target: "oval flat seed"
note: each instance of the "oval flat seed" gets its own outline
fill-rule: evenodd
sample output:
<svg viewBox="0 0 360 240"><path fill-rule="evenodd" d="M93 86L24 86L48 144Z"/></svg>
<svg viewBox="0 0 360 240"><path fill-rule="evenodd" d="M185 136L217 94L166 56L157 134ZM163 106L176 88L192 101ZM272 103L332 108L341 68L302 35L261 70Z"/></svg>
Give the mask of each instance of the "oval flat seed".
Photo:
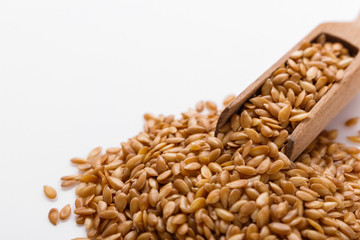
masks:
<svg viewBox="0 0 360 240"><path fill-rule="evenodd" d="M317 198L308 193L304 191L297 191L296 194L296 196L300 199L304 201L315 201L316 199Z"/></svg>
<svg viewBox="0 0 360 240"><path fill-rule="evenodd" d="M71 187L77 184L77 181L75 180L65 180L67 181L63 181L61 184L61 187L66 188Z"/></svg>
<svg viewBox="0 0 360 240"><path fill-rule="evenodd" d="M172 173L171 170L168 170L160 174L157 178L158 181L162 181L171 176Z"/></svg>
<svg viewBox="0 0 360 240"><path fill-rule="evenodd" d="M312 67L308 69L306 73L306 76L307 80L311 81L312 80L317 76L318 70L316 67Z"/></svg>
<svg viewBox="0 0 360 240"><path fill-rule="evenodd" d="M103 211L99 213L98 214L100 218L107 219L112 219L117 217L118 216L118 212L114 210L106 210L104 211Z"/></svg>
<svg viewBox="0 0 360 240"><path fill-rule="evenodd" d="M240 173L246 175L255 175L257 171L256 170L254 167L248 166L238 166L234 168Z"/></svg>
<svg viewBox="0 0 360 240"><path fill-rule="evenodd" d="M305 81L300 81L300 83L299 83L301 88L307 92L310 93L314 93L316 92L316 88L312 83Z"/></svg>
<svg viewBox="0 0 360 240"><path fill-rule="evenodd" d="M360 143L360 136L350 136L346 138L351 141L356 143Z"/></svg>
<svg viewBox="0 0 360 240"><path fill-rule="evenodd" d="M59 216L61 220L65 220L69 217L71 213L71 209L70 204L68 204L62 208L60 212Z"/></svg>
<svg viewBox="0 0 360 240"><path fill-rule="evenodd" d="M277 222L273 222L268 225L271 231L277 234L282 235L287 235L291 233L291 227L288 225L283 223Z"/></svg>
<svg viewBox="0 0 360 240"><path fill-rule="evenodd" d="M353 60L353 58L347 58L345 59L344 59L338 62L337 66L339 67L337 68L343 69L350 65L350 64Z"/></svg>
<svg viewBox="0 0 360 240"><path fill-rule="evenodd" d="M236 189L238 188L242 188L247 186L248 182L248 181L244 179L239 179L241 180L236 180L226 184L227 187Z"/></svg>
<svg viewBox="0 0 360 240"><path fill-rule="evenodd" d="M220 191L221 193L220 189L214 189L216 190L212 190L208 195L206 199L206 204L214 204L218 202L219 200L220 202Z"/></svg>
<svg viewBox="0 0 360 240"><path fill-rule="evenodd" d="M289 74L287 73L283 73L276 75L272 80L272 82L275 84L281 84L287 80L289 79Z"/></svg>
<svg viewBox="0 0 360 240"><path fill-rule="evenodd" d="M270 150L268 146L264 145L260 145L262 146L253 147L249 152L249 155L253 157L261 155L266 155L268 154Z"/></svg>
<svg viewBox="0 0 360 240"><path fill-rule="evenodd" d="M55 199L57 195L57 193L55 189L50 186L46 185L44 185L43 189L46 196L47 197L50 199Z"/></svg>
<svg viewBox="0 0 360 240"><path fill-rule="evenodd" d="M290 113L291 115L291 107L292 106L288 105L287 106L283 108L279 111L278 120L283 124L289 121Z"/></svg>
<svg viewBox="0 0 360 240"><path fill-rule="evenodd" d="M196 198L190 205L190 209L189 207L190 212L194 212L199 209L205 206L206 205L205 200L206 202L205 198L202 197L198 197L200 198Z"/></svg>
<svg viewBox="0 0 360 240"><path fill-rule="evenodd" d="M176 205L175 202L171 201L170 201L164 206L163 213L163 218L166 219L170 216L172 215L175 210Z"/></svg>
<svg viewBox="0 0 360 240"><path fill-rule="evenodd" d="M295 60L301 58L303 55L303 51L302 50L298 50L294 52L290 55L290 58L295 59Z"/></svg>
<svg viewBox="0 0 360 240"><path fill-rule="evenodd" d="M348 119L345 123L345 125L349 127L352 126L356 125L359 119L359 117L353 117L355 118Z"/></svg>
<svg viewBox="0 0 360 240"><path fill-rule="evenodd" d="M235 218L233 214L230 212L224 209L220 208L215 208L215 211L218 216L225 221L231 221Z"/></svg>
<svg viewBox="0 0 360 240"><path fill-rule="evenodd" d="M302 113L294 116L289 119L290 121L295 122L303 121L305 119L309 117L310 113L309 112L307 113Z"/></svg>
<svg viewBox="0 0 360 240"><path fill-rule="evenodd" d="M252 125L252 119L251 117L246 110L242 112L241 115L241 126L244 128L250 128Z"/></svg>
<svg viewBox="0 0 360 240"><path fill-rule="evenodd" d="M75 215L76 214L79 215L89 215L96 212L94 209L85 207L81 207L74 210Z"/></svg>
<svg viewBox="0 0 360 240"><path fill-rule="evenodd" d="M201 164L200 164L196 162L194 162L187 164L184 168L184 169L192 171L197 170L201 168Z"/></svg>
<svg viewBox="0 0 360 240"><path fill-rule="evenodd" d="M54 225L56 225L58 221L59 217L59 213L58 209L54 208L53 208L51 209L50 210L48 216L49 221Z"/></svg>

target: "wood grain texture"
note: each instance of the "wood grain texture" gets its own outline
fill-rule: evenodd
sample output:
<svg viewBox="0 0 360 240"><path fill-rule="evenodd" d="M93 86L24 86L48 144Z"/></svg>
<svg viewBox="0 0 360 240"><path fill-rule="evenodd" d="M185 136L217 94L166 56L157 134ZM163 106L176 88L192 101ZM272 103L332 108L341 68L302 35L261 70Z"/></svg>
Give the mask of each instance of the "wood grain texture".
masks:
<svg viewBox="0 0 360 240"><path fill-rule="evenodd" d="M337 22L321 24L311 32L288 52L239 95L224 109L219 118L215 132L216 137L219 128L224 125L233 114L239 111L244 103L261 87L268 77L288 59L290 58L291 53L299 49L301 44L305 41L311 42L322 33L326 34L329 39L342 42L355 56L353 61L345 71L343 79L335 83L331 89L320 99L310 112L310 117L300 123L289 137L285 153L291 160L295 160L301 153L342 109L356 94L360 88L360 54L357 53L360 48L360 16L354 21L341 23Z"/></svg>

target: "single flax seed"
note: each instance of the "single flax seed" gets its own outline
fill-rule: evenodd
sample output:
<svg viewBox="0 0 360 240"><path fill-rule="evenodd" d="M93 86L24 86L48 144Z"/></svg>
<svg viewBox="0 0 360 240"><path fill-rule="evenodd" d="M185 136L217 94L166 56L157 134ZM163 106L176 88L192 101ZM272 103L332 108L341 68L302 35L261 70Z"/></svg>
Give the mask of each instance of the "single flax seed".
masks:
<svg viewBox="0 0 360 240"><path fill-rule="evenodd" d="M68 204L62 208L59 214L59 216L61 220L65 220L69 217L71 213L71 209L70 204Z"/></svg>
<svg viewBox="0 0 360 240"><path fill-rule="evenodd" d="M57 195L57 193L55 189L50 186L46 185L44 185L43 189L46 196L47 197L50 199L55 199Z"/></svg>
<svg viewBox="0 0 360 240"><path fill-rule="evenodd" d="M346 126L349 127L356 125L358 123L359 117L356 117L348 119L345 123Z"/></svg>
<svg viewBox="0 0 360 240"><path fill-rule="evenodd" d="M58 209L54 208L53 208L51 209L50 210L48 216L48 218L51 224L52 223L54 225L56 225L58 221L59 217L59 213Z"/></svg>

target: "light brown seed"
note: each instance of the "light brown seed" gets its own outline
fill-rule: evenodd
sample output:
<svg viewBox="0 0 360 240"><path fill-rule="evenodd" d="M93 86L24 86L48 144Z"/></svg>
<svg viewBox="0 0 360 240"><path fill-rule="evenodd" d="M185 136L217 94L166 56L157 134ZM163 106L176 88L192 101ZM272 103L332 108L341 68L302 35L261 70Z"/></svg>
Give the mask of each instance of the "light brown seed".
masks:
<svg viewBox="0 0 360 240"><path fill-rule="evenodd" d="M281 84L287 80L289 79L289 74L285 73L283 73L276 75L272 80L272 82L275 84Z"/></svg>
<svg viewBox="0 0 360 240"><path fill-rule="evenodd" d="M215 211L218 216L225 221L231 221L235 218L233 214L230 212L222 208L215 208Z"/></svg>
<svg viewBox="0 0 360 240"><path fill-rule="evenodd" d="M249 128L245 128L245 132L249 138L250 139L255 143L259 143L261 140L259 133L254 130L255 129Z"/></svg>
<svg viewBox="0 0 360 240"><path fill-rule="evenodd" d="M313 230L307 229L302 232L303 236L304 236L310 239L311 240L324 240L326 239L326 235L324 235L324 234Z"/></svg>
<svg viewBox="0 0 360 240"><path fill-rule="evenodd" d="M360 143L360 136L350 136L346 138L351 141L356 143Z"/></svg>
<svg viewBox="0 0 360 240"><path fill-rule="evenodd" d="M211 110L212 111L217 111L217 106L214 102L210 101L206 101L205 106L206 104L207 109Z"/></svg>
<svg viewBox="0 0 360 240"><path fill-rule="evenodd" d="M174 182L174 186L180 193L185 194L189 192L190 192L190 188L189 187L185 182L184 180L180 179L176 179Z"/></svg>
<svg viewBox="0 0 360 240"><path fill-rule="evenodd" d="M245 109L241 114L241 126L244 128L250 128L252 125L252 119L248 112Z"/></svg>
<svg viewBox="0 0 360 240"><path fill-rule="evenodd" d="M291 117L289 120L293 122L297 122L302 121L310 116L310 113L302 113Z"/></svg>
<svg viewBox="0 0 360 240"><path fill-rule="evenodd" d="M280 235L287 235L291 233L291 227L288 225L283 223L277 222L273 222L268 225L272 232L273 232Z"/></svg>
<svg viewBox="0 0 360 240"><path fill-rule="evenodd" d="M201 112L203 111L205 106L203 101L201 101L197 103L196 106L196 111Z"/></svg>
<svg viewBox="0 0 360 240"><path fill-rule="evenodd" d="M268 205L270 198L269 199L269 194L268 192L264 192L262 193L258 196L256 200L256 204L258 207L262 207L266 205Z"/></svg>
<svg viewBox="0 0 360 240"><path fill-rule="evenodd" d="M103 211L99 213L98 214L100 218L107 219L112 219L118 216L118 212L114 210L107 210Z"/></svg>
<svg viewBox="0 0 360 240"><path fill-rule="evenodd" d="M313 47L309 47L305 49L303 53L303 57L308 58L312 56L318 51L317 48Z"/></svg>
<svg viewBox="0 0 360 240"><path fill-rule="evenodd" d="M75 157L70 160L70 161L75 164L83 164L88 163L88 161L82 158Z"/></svg>
<svg viewBox="0 0 360 240"><path fill-rule="evenodd" d="M257 171L256 170L254 167L248 166L237 166L235 169L240 173L242 174L252 176L250 175L255 175Z"/></svg>
<svg viewBox="0 0 360 240"><path fill-rule="evenodd" d="M350 64L353 60L353 58L347 58L345 59L344 59L338 62L337 66L339 67L337 68L343 69L350 65Z"/></svg>
<svg viewBox="0 0 360 240"><path fill-rule="evenodd" d="M340 220L336 220L336 222L337 222L340 229L344 234L352 239L354 239L356 235L356 234L352 228L344 222Z"/></svg>
<svg viewBox="0 0 360 240"><path fill-rule="evenodd" d="M305 81L300 81L300 83L299 83L301 88L307 92L310 93L314 93L316 92L316 88L312 83Z"/></svg>
<svg viewBox="0 0 360 240"><path fill-rule="evenodd" d="M56 225L59 219L59 213L58 209L54 208L50 209L48 216L49 221L54 225Z"/></svg>
<svg viewBox="0 0 360 240"><path fill-rule="evenodd" d="M331 191L324 185L323 184L315 183L311 185L311 189L316 192L321 196L332 195Z"/></svg>
<svg viewBox="0 0 360 240"><path fill-rule="evenodd" d="M57 193L55 189L50 186L46 185L44 185L43 189L46 196L47 197L50 199L55 199L57 195Z"/></svg>
<svg viewBox="0 0 360 240"><path fill-rule="evenodd" d="M297 191L296 194L296 196L300 199L304 201L315 201L316 199L317 198L308 193L304 191Z"/></svg>
<svg viewBox="0 0 360 240"><path fill-rule="evenodd" d="M190 211L191 212L194 212L199 209L205 206L206 205L205 201L206 202L205 198L201 197L197 198L190 204L189 212Z"/></svg>
<svg viewBox="0 0 360 240"><path fill-rule="evenodd" d="M311 81L312 80L317 76L318 70L316 67L311 67L307 70L306 75L307 80Z"/></svg>
<svg viewBox="0 0 360 240"><path fill-rule="evenodd" d="M262 124L261 123L260 130L261 134L265 137L271 137L273 135L273 131L272 130L269 126Z"/></svg>
<svg viewBox="0 0 360 240"><path fill-rule="evenodd" d="M164 206L163 213L163 218L166 219L170 216L172 215L175 210L176 205L175 202L171 201L170 201Z"/></svg>
<svg viewBox="0 0 360 240"><path fill-rule="evenodd" d="M303 55L303 51L302 50L298 50L294 52L290 55L291 58L296 60L297 59L301 58Z"/></svg>
<svg viewBox="0 0 360 240"><path fill-rule="evenodd" d="M192 162L188 164L184 167L184 169L192 171L197 170L201 168L201 164L200 164L196 162Z"/></svg>
<svg viewBox="0 0 360 240"><path fill-rule="evenodd" d="M61 177L61 180L65 181L68 180L72 180L77 179L82 175L78 174L72 174L74 175L69 175Z"/></svg>
<svg viewBox="0 0 360 240"><path fill-rule="evenodd" d="M235 98L235 95L231 94L233 95L228 95L223 102L223 105L226 106L230 104Z"/></svg>
<svg viewBox="0 0 360 240"><path fill-rule="evenodd" d="M71 187L75 185L76 185L77 181L75 180L65 180L67 181L63 181L61 184L61 187L66 188Z"/></svg>
<svg viewBox="0 0 360 240"><path fill-rule="evenodd" d="M91 208L83 207L81 207L74 210L74 212L75 214L80 215L89 215L96 212L95 211L95 210Z"/></svg>
<svg viewBox="0 0 360 240"><path fill-rule="evenodd" d="M269 221L270 215L270 209L268 205L267 205L263 207L258 211L256 219L257 222L256 223L259 228L261 228L265 226Z"/></svg>
<svg viewBox="0 0 360 240"><path fill-rule="evenodd" d="M216 190L212 190L208 195L206 199L206 204L213 204L217 203L220 199L220 191L221 193L220 189L214 189Z"/></svg>
<svg viewBox="0 0 360 240"><path fill-rule="evenodd" d="M240 207L239 214L240 216L244 216L245 217L251 214L255 211L256 207L256 203L254 201L250 201L245 203Z"/></svg>
<svg viewBox="0 0 360 240"><path fill-rule="evenodd" d="M278 119L280 122L280 123L284 124L289 121L289 119L291 111L291 107L292 106L288 105L284 107L279 111Z"/></svg>
<svg viewBox="0 0 360 240"><path fill-rule="evenodd" d="M69 217L71 213L71 209L70 204L68 204L62 208L60 212L59 216L61 220L65 220Z"/></svg>
<svg viewBox="0 0 360 240"><path fill-rule="evenodd" d="M236 189L238 188L242 188L247 186L248 182L246 179L238 179L240 180L236 180L226 184L227 187Z"/></svg>
<svg viewBox="0 0 360 240"><path fill-rule="evenodd" d="M345 125L349 127L352 126L356 125L359 119L359 117L353 117L355 118L348 119L345 123Z"/></svg>
<svg viewBox="0 0 360 240"><path fill-rule="evenodd" d="M281 160L277 160L272 163L271 164L267 172L265 173L270 174L274 174L281 170L282 169L284 165L284 162Z"/></svg>
<svg viewBox="0 0 360 240"><path fill-rule="evenodd" d="M117 191L115 198L114 197L115 205L118 211L123 212L126 207L127 203L127 201L128 197L123 193L119 191L118 193Z"/></svg>
<svg viewBox="0 0 360 240"><path fill-rule="evenodd" d="M270 158L266 158L265 160L261 162L257 168L258 169L256 169L259 174L262 174L268 171L271 165L271 161Z"/></svg>
<svg viewBox="0 0 360 240"><path fill-rule="evenodd" d="M162 173L157 177L157 181L162 181L171 176L172 173L171 170L168 170Z"/></svg>
<svg viewBox="0 0 360 240"><path fill-rule="evenodd" d="M111 187L116 190L121 190L124 185L124 184L120 179L115 177L110 176L108 177L107 178L108 182ZM145 176L141 176L144 174L140 175L139 179L142 179L137 181L145 180L140 178L142 177L145 177L146 178L146 174L145 175ZM140 185L141 187L141 183L137 183ZM147 173L145 172L144 170L144 173Z"/></svg>
<svg viewBox="0 0 360 240"><path fill-rule="evenodd" d="M249 155L253 157L261 155L266 155L268 154L270 150L268 146L266 145L259 145L261 146L254 147L249 151Z"/></svg>

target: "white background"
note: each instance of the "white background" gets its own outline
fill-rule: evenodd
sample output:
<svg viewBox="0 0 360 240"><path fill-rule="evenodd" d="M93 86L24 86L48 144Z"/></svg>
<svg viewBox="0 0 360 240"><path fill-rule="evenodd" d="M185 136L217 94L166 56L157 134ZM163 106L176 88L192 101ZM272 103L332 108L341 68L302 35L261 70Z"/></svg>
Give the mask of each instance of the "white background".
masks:
<svg viewBox="0 0 360 240"><path fill-rule="evenodd" d="M239 93L304 36L320 23L326 21L348 21L355 18L360 8L358 0L340 1L267 1L129 1L23 0L0 0L0 209L0 239L71 239L85 234L83 228L77 227L74 218L55 227L47 221L48 210L53 207L62 208L67 202L73 205L74 195L73 190L62 191L59 186L61 176L77 172L68 160L74 156L83 156L94 147L99 145L105 147L116 146L141 130L143 122L142 115L147 112L178 115L202 99L210 99L220 103L225 96L231 93ZM331 128L342 128L344 120L360 114L360 95L331 123ZM56 201L49 201L43 196L42 188L45 183L58 188L58 197ZM343 142L345 134L357 134L358 126L349 129L339 138Z"/></svg>

